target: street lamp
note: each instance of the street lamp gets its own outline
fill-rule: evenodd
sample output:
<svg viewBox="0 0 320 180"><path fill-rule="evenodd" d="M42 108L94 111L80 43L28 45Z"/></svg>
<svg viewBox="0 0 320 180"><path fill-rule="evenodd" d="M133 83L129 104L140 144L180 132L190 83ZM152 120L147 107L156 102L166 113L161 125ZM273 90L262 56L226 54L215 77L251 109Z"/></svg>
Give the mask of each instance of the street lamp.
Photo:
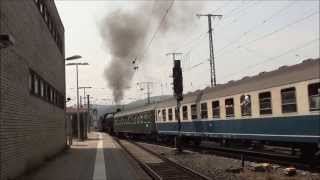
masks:
<svg viewBox="0 0 320 180"><path fill-rule="evenodd" d="M87 63L67 63L66 66L76 66L76 72L77 88L77 123L78 135L78 139L81 140L80 127L80 121L79 106L79 93L78 78L78 66L81 65L90 65ZM76 58L72 58L73 61ZM68 59L67 57L66 59Z"/></svg>
<svg viewBox="0 0 320 180"><path fill-rule="evenodd" d="M3 49L13 45L15 42L14 38L10 35L8 34L0 34L0 49Z"/></svg>
<svg viewBox="0 0 320 180"><path fill-rule="evenodd" d="M74 60L82 58L82 56L78 55L75 55L71 56L65 59L65 60L69 61L70 60Z"/></svg>

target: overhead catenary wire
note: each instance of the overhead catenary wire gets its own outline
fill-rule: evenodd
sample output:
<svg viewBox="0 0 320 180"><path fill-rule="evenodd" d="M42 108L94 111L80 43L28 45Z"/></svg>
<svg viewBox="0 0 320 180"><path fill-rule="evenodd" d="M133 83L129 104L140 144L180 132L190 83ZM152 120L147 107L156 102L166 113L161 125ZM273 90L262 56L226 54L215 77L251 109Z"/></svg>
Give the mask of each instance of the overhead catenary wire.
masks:
<svg viewBox="0 0 320 180"><path fill-rule="evenodd" d="M144 58L144 57L148 51L152 44L152 43L156 37L156 36L159 32L166 18L166 16L167 16L175 1L176 0L172 0L170 4L166 10L165 13L161 19L161 20L155 32L154 32L152 37L144 50L140 57L137 57L137 59Z"/></svg>
<svg viewBox="0 0 320 180"><path fill-rule="evenodd" d="M243 33L239 39L239 41L242 37L242 36L246 36L249 32L253 31L257 26L258 28L260 24L264 24L269 21L273 18L278 14L279 14L290 7L296 3L297 2L291 2L286 6L278 11L277 11L267 18L263 20L263 21L252 28ZM184 46L188 45L192 43L193 43L192 45L187 47L186 49L190 49L184 53L185 55L183 56L185 56L189 55L192 50L194 49L195 45L197 45L207 32L203 33L202 33L186 43L185 44ZM247 3L245 8L239 10L237 14L249 8L250 7L255 5L259 3L260 2L256 2L251 4L249 3ZM189 68L187 71L199 66L199 65L203 64L206 60L203 60L203 61ZM233 12L237 9L241 7L243 5L241 5L236 8L232 9L231 11L227 12L228 15L233 14L230 12ZM227 16L227 18L233 17L231 16ZM214 11L216 12L219 8L218 8ZM221 27L225 27L227 25L225 25ZM178 51L181 51L182 48L178 48L181 49ZM219 7L222 8L222 7L223 6ZM225 17L224 20L226 19ZM226 24L229 25L231 24ZM251 2L253 2L252 0ZM221 28L220 29L221 31Z"/></svg>
<svg viewBox="0 0 320 180"><path fill-rule="evenodd" d="M307 47L311 45L316 42L319 42L319 37L318 37L300 45L290 49L275 56L268 58L263 61L261 61L257 63L250 65L236 72L223 76L222 78L226 78L230 77L239 73L248 70L246 69L251 69L262 64L267 63L265 62L270 62L275 60L286 55L296 51Z"/></svg>
<svg viewBox="0 0 320 180"><path fill-rule="evenodd" d="M183 56L183 58L186 58L186 56L190 55L191 52L198 43L202 41L199 40L202 40L205 36L208 33L206 32L202 33L201 33L195 37L185 43L184 44L181 48L178 48L174 51L182 51L183 48L189 50L186 50ZM241 4L235 8L230 11L227 12L228 15L235 13L233 12L238 12L234 14L237 14L250 7L251 6L247 6L252 2L255 2L253 1L249 1L248 3L247 1L245 8L238 10L244 4ZM216 12L221 9L224 5L221 6L214 10L214 12ZM258 3L256 2L252 4L250 5L254 5ZM199 65L204 63L202 61ZM232 17L233 16L228 16L228 18ZM197 65L194 66L198 66L198 65L197 63ZM192 65L191 70L193 67ZM231 3L227 4L230 5L230 4ZM239 11L236 11L237 10Z"/></svg>
<svg viewBox="0 0 320 180"><path fill-rule="evenodd" d="M320 11L317 11L310 14L292 22L285 25L271 32L264 35L249 42L248 44L251 43L255 42L262 39L272 35L285 29L293 25L301 22L317 14ZM287 5L269 16L260 23L254 26L242 34L237 40L242 38L242 37L247 35L250 31L251 32L262 24L264 24L268 22L279 14L283 12L295 4L297 2L292 2ZM183 71L189 71L203 64L208 59L205 59L199 63L196 64L185 70ZM251 49L247 49L242 45L237 47L237 48L241 48L240 47L252 52L253 53L255 53ZM223 49L227 48L225 47L223 48L218 50L218 55ZM190 51L190 50L186 53L184 54L188 54ZM256 55L258 53L256 52L255 52ZM232 45L234 43L233 41ZM228 45L229 46L232 44ZM200 35L199 37L201 37Z"/></svg>
<svg viewBox="0 0 320 180"><path fill-rule="evenodd" d="M318 14L319 12L320 11L316 11L311 13L285 25L279 28L261 36L252 40L246 42L237 46L237 48L238 48L245 45L251 44L258 41L266 38L284 30L294 25L302 22ZM239 41L242 37L246 35L248 33L242 33L244 34L239 37L241 38L238 38L233 41L232 41L228 44L222 48L218 50L217 51L217 55L221 55L221 52L227 48L228 47L234 44Z"/></svg>
<svg viewBox="0 0 320 180"><path fill-rule="evenodd" d="M246 15L247 11L244 11L260 3L262 3L262 1L256 1L256 2L249 5L242 9L238 13L234 14L231 16L226 17L224 20L222 24L222 25L219 26L218 24L217 29L221 30L222 29L223 29L228 26L237 22L238 22L238 20L242 18L242 16ZM226 20L225 20L226 18L228 22L229 19L235 16L236 15L238 15L234 18L233 18L232 22L227 24L223 23L226 22Z"/></svg>
<svg viewBox="0 0 320 180"><path fill-rule="evenodd" d="M184 54L186 54L183 57L187 56L193 49L195 45L197 45L200 41L201 40L203 39L208 32L207 30L206 32L202 32L192 38L190 39L192 40L185 41L181 47L174 50L175 52L178 51L182 51L182 49L188 49L190 50L186 50ZM226 7L232 3L228 2L229 3L225 3L214 10L213 12L216 12L223 8L221 7ZM228 4L227 5L227 6L224 5Z"/></svg>
<svg viewBox="0 0 320 180"><path fill-rule="evenodd" d="M251 65L245 68L245 69L252 68L256 66L260 65L260 63L265 63L263 62L269 61L275 59L275 57L278 58L290 53L294 51L295 50L303 49L304 48L311 45L316 42L320 38L315 38L317 39L314 39L297 47L290 49L279 55L271 57L267 57L266 55L262 55L262 53L256 51L245 47L241 47L244 49L252 53L260 56L264 58L266 60L261 62L260 62L256 64ZM183 71L189 71L203 64L207 61L208 61L208 58L205 59L201 61L202 62L196 64L185 70ZM221 78L226 78L226 76L231 76L239 73L243 71L244 70L240 70L240 71L224 76Z"/></svg>
<svg viewBox="0 0 320 180"><path fill-rule="evenodd" d="M273 31L262 36L247 42L239 46L242 46L254 43L255 42L265 38L281 31L288 28L289 27L298 23L303 22L303 21L308 19L319 13L319 11L315 11L317 12L314 12L306 16L304 16L304 17L293 22L285 25L285 26L280 27L280 28Z"/></svg>
<svg viewBox="0 0 320 180"><path fill-rule="evenodd" d="M295 1L293 2L292 2L288 5L283 8L282 8L274 13L273 13L269 16L263 20L259 23L253 26L243 33L237 38L231 41L226 45L220 49L218 50L217 54L232 45L239 41L245 36L246 36L251 32L253 32L256 28L261 27L261 25L265 24L271 20L279 14L283 12L288 9L296 3Z"/></svg>

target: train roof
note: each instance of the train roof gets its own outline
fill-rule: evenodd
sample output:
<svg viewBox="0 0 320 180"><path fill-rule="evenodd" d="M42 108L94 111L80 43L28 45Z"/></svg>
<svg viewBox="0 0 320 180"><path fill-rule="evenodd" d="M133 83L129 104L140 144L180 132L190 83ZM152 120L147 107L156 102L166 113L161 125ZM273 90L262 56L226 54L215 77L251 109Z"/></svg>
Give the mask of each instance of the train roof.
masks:
<svg viewBox="0 0 320 180"><path fill-rule="evenodd" d="M150 105L146 105L134 108L121 111L115 114L115 117L125 116L126 115L136 113L148 111L154 110L156 108L156 104L148 104Z"/></svg>
<svg viewBox="0 0 320 180"><path fill-rule="evenodd" d="M254 91L280 86L313 79L320 79L320 58L315 59L309 59L305 60L301 63L290 66L282 66L275 70L267 72L262 72L257 75L249 77L247 76L239 80L235 81L230 81L224 84L219 84L213 88L208 87L202 90L198 90L184 95L184 99L182 103L187 103L198 102L203 100L223 97ZM175 106L177 101L173 98L159 104L160 107L165 106Z"/></svg>
<svg viewBox="0 0 320 180"><path fill-rule="evenodd" d="M204 89L184 94L184 99L182 102L182 104L199 102L207 99L211 99L229 96L236 94L247 93L247 92L265 89L294 83L304 81L315 79L320 79L320 57L315 59L309 59L305 60L301 63L295 65L289 66L282 66L275 70L267 72L262 72L257 75L249 77L247 76L239 80L235 81L230 81L224 84L219 84L213 88L208 87ZM124 114L128 114L136 112L140 112L154 109L158 107L176 106L176 101L173 96L172 98L153 104L139 107L134 109L121 112L119 115Z"/></svg>

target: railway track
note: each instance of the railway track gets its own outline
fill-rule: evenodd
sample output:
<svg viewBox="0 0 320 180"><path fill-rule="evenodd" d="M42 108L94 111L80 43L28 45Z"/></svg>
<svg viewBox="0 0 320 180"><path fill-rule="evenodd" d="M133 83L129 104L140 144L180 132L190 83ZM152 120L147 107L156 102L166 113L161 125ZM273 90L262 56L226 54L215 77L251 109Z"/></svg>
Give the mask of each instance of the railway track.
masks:
<svg viewBox="0 0 320 180"><path fill-rule="evenodd" d="M320 159L310 159L306 160L302 159L297 156L281 154L275 152L257 151L244 149L230 148L232 147L201 146L201 145L197 147L188 145L184 147L184 149L195 152L206 154L212 154L232 158L239 159L244 161L263 162L271 163L286 166L291 166L295 167L299 169L306 170L314 172L320 172ZM152 144L164 146L173 148L171 146L166 144L160 143L151 143ZM151 142L143 142L145 143L149 143Z"/></svg>
<svg viewBox="0 0 320 180"><path fill-rule="evenodd" d="M238 159L243 159L244 161L265 162L277 164L285 166L292 166L297 168L300 169L318 172L320 172L320 165L319 167L320 162L319 160L313 159L306 160L302 159L297 156L280 154L268 152L263 152L251 150L241 149L232 148L218 147L209 147L201 146L199 147L186 147L190 150L195 151L201 153L207 153L218 155L225 156Z"/></svg>
<svg viewBox="0 0 320 180"><path fill-rule="evenodd" d="M158 180L209 180L209 178L195 171L170 160L165 157L158 154L132 141L124 140L116 138L115 139L119 144L134 160L138 162L138 163L153 179Z"/></svg>

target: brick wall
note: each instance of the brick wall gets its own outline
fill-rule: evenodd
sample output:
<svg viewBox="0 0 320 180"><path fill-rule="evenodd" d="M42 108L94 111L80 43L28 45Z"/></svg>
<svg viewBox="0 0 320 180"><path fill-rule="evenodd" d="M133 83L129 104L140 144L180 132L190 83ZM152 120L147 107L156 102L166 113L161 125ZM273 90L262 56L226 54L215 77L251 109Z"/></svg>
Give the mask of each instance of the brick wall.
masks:
<svg viewBox="0 0 320 180"><path fill-rule="evenodd" d="M40 164L47 158L62 150L65 146L65 115L64 110L37 97L30 94L29 87L29 69L33 70L52 85L55 89L64 95L65 93L65 65L63 51L59 50L57 45L45 22L33 0L0 0L0 33L9 33L14 37L15 41L14 46L0 50L0 158L0 179L3 180L16 177L20 175L24 172ZM48 10L54 22L59 34L63 37L64 30L53 1L46 1Z"/></svg>

